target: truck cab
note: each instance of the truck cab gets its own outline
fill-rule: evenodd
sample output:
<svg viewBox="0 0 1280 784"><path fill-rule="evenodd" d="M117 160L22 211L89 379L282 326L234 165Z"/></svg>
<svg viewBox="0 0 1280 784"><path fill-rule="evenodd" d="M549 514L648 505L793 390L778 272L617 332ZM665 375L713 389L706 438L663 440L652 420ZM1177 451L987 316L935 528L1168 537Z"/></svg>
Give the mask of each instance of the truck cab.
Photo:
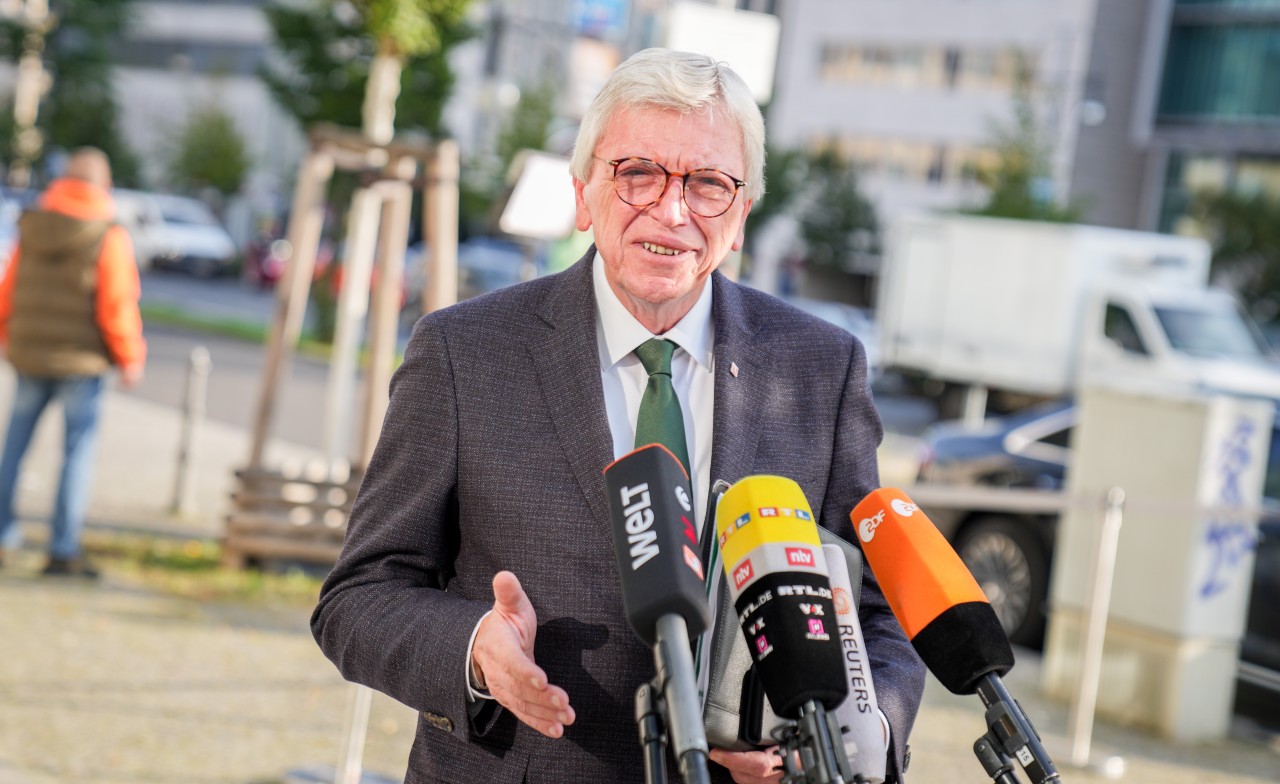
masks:
<svg viewBox="0 0 1280 784"><path fill-rule="evenodd" d="M1104 381L1134 387L1142 386L1226 392L1243 396L1280 399L1280 366L1263 336L1232 295L1217 289L1148 289L1140 286L1099 290L1089 304L1079 363L1082 381Z"/></svg>

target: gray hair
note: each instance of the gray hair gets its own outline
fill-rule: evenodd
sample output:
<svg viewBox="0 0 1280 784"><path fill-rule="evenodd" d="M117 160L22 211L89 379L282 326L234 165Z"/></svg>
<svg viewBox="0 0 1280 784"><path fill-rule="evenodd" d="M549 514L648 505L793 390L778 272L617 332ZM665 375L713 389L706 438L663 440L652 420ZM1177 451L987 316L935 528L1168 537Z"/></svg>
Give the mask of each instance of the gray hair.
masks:
<svg viewBox="0 0 1280 784"><path fill-rule="evenodd" d="M585 182L591 171L595 149L610 119L622 108L642 106L676 110L683 113L724 111L741 130L747 169L741 176L747 183L747 197L756 200L764 194L765 131L762 114L745 82L725 64L704 55L651 47L636 53L615 69L586 112L579 129L571 160L571 172L574 177Z"/></svg>

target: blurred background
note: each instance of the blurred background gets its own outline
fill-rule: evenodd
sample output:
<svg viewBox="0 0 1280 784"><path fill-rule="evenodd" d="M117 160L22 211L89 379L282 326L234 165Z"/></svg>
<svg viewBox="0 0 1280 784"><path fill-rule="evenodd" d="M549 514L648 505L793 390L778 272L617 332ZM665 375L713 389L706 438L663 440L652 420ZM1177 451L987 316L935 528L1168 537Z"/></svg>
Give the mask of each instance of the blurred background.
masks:
<svg viewBox="0 0 1280 784"><path fill-rule="evenodd" d="M366 452L329 424L354 408L354 377L381 389L370 356L399 350L423 311L568 267L591 241L574 230L567 159L582 113L610 70L649 45L704 51L732 64L755 91L768 127L767 194L750 212L745 246L724 271L845 328L863 341L886 436L880 453L883 484L910 486L979 578L1021 652L1045 668L1036 686L1056 705L1080 705L1094 659L1092 717L1186 743L1235 737L1280 749L1280 438L1273 438L1280 379L1274 348L1280 337L1280 0L275 0L0 0L0 260L16 245L18 218L78 145L100 146L113 160L118 216L137 247L150 361L141 387L112 391L89 530L110 582L140 580L199 602L294 595L293 629L338 543ZM393 348L371 342L368 284L344 300L345 283L378 277L357 251L368 214L353 205L386 173L371 163L340 167L319 188L314 249L293 212L322 128L347 130L371 149L455 150L459 173L441 226L430 227L427 170L407 176L415 194L404 226L379 234L377 256L399 266ZM20 510L38 542L56 473L53 425L24 469ZM1098 600L1091 565L1108 559L1101 498L1118 484L1129 490L1123 534L1114 534L1115 582ZM413 722L377 707L393 761ZM14 605L42 606L34 580L0 583ZM1086 632L1097 611L1106 619L1106 648ZM306 279L292 295L284 285L303 254ZM288 308L303 309L296 341L283 325ZM0 747L0 782L5 762L40 746ZM86 780L53 765L48 781ZM0 726L24 726L32 717L18 711ZM392 61L389 81L370 77Z"/></svg>

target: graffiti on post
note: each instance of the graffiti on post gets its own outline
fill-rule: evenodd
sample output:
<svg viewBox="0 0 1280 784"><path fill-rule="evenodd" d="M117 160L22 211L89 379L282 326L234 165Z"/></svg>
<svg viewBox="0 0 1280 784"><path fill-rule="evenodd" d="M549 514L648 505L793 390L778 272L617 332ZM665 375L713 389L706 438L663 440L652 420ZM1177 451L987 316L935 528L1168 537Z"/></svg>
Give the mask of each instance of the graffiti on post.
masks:
<svg viewBox="0 0 1280 784"><path fill-rule="evenodd" d="M1248 419L1241 417L1224 444L1218 469L1221 477L1220 489L1215 506L1207 522L1205 540L1210 556L1209 571L1199 589L1199 596L1203 599L1211 598L1225 590L1230 584L1232 577L1256 546L1256 531L1243 510L1240 515L1231 515L1229 508L1244 508L1246 500L1240 486L1241 477L1251 464L1250 443L1257 431L1256 425Z"/></svg>

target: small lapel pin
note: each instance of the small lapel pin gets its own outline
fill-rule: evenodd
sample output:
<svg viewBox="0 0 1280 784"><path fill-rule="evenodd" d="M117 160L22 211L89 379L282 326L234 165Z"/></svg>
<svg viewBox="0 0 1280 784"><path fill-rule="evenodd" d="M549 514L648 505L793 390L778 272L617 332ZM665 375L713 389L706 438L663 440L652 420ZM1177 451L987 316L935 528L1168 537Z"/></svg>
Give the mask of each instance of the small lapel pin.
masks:
<svg viewBox="0 0 1280 784"><path fill-rule="evenodd" d="M729 370L730 374L734 377L738 377L739 373L739 369L735 362L731 362Z"/></svg>

